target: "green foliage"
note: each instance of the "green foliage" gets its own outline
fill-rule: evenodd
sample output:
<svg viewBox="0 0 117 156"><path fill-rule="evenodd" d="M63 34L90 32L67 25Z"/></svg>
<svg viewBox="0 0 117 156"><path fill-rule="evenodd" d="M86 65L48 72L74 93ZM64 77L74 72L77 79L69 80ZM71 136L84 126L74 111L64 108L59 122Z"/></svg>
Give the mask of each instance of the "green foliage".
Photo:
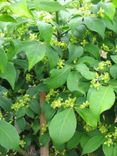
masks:
<svg viewBox="0 0 117 156"><path fill-rule="evenodd" d="M74 112L72 109L67 109L61 112L57 113L50 123L49 127L49 131L50 135L54 142L58 144L62 144L66 142L71 139L75 132L76 126L76 120ZM68 130L69 128L69 132Z"/></svg>
<svg viewBox="0 0 117 156"><path fill-rule="evenodd" d="M82 155L86 155L117 156L117 126L116 122L117 118L117 69L117 4L116 0L111 1L103 0L48 0L20 0L16 1L10 0L1 0L0 3L0 151L0 155L22 155L22 151L29 154L33 148L35 155L39 155L38 151L43 146L49 145L50 156L55 155L75 156ZM40 95L43 91L46 95L43 107L40 103ZM46 123L40 124L39 118L42 111L46 119Z"/></svg>
<svg viewBox="0 0 117 156"><path fill-rule="evenodd" d="M8 123L4 121L0 121L0 144L8 150L12 148L13 149L18 149L19 143L19 137L17 132L15 128Z"/></svg>

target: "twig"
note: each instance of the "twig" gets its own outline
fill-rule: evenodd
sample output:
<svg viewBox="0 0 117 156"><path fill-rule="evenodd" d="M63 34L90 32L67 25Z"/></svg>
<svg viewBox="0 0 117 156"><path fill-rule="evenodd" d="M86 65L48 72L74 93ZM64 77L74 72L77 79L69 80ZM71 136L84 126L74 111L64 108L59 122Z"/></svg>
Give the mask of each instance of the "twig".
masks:
<svg viewBox="0 0 117 156"><path fill-rule="evenodd" d="M49 156L49 147L48 146L50 145L48 145L40 147L40 156ZM45 100L46 94L45 92L41 92L39 96L40 98L40 107L42 108L44 104ZM44 124L46 124L46 120L44 115L42 111L40 115L40 127L43 127Z"/></svg>

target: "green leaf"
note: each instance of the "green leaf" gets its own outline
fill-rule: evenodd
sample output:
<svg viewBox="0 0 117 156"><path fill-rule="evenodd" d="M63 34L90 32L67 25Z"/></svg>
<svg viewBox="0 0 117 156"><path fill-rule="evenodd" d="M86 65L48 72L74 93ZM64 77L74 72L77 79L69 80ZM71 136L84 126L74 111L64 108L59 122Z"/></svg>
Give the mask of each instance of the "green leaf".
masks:
<svg viewBox="0 0 117 156"><path fill-rule="evenodd" d="M112 55L110 56L112 60L116 65L117 63L117 55Z"/></svg>
<svg viewBox="0 0 117 156"><path fill-rule="evenodd" d="M8 15L1 15L0 17L0 21L5 22L16 22L14 18Z"/></svg>
<svg viewBox="0 0 117 156"><path fill-rule="evenodd" d="M104 5L103 3L104 12L107 17L111 20L113 20L115 14L116 8L115 10L115 5L111 3L105 3Z"/></svg>
<svg viewBox="0 0 117 156"><path fill-rule="evenodd" d="M113 105L115 101L115 95L112 87L110 86L102 86L98 89L90 88L88 92L88 93L87 97L90 104L90 106L89 106L91 110L94 114L98 116L103 112L111 108Z"/></svg>
<svg viewBox="0 0 117 156"><path fill-rule="evenodd" d="M26 122L25 118L21 117L23 118L16 119L15 124L16 129L17 128L18 133L20 133L25 130L26 126Z"/></svg>
<svg viewBox="0 0 117 156"><path fill-rule="evenodd" d="M36 64L44 58L46 52L46 48L45 44L41 43L42 42L30 41L32 42L27 41L26 42L22 42L18 45L17 49L17 53L22 52L20 51L24 51L26 54L28 59L29 65L29 70L31 70L35 64Z"/></svg>
<svg viewBox="0 0 117 156"><path fill-rule="evenodd" d="M113 65L112 67L111 65L110 72L111 76L115 79L117 79L117 65Z"/></svg>
<svg viewBox="0 0 117 156"><path fill-rule="evenodd" d="M88 56L83 56L85 57L81 57L78 62L80 63L78 64L85 64L89 66L94 68L95 67L98 65L98 61L92 57Z"/></svg>
<svg viewBox="0 0 117 156"><path fill-rule="evenodd" d="M78 91L83 94L84 94L84 93L83 89L79 87L81 76L77 71L71 71L68 76L67 81L67 85L68 89L72 92L74 91Z"/></svg>
<svg viewBox="0 0 117 156"><path fill-rule="evenodd" d="M117 156L117 144L113 144L115 145L107 146L108 145L103 145L103 151L105 155L106 156Z"/></svg>
<svg viewBox="0 0 117 156"><path fill-rule="evenodd" d="M117 1L116 0L112 0L114 5L116 6L117 9Z"/></svg>
<svg viewBox="0 0 117 156"><path fill-rule="evenodd" d="M69 60L67 61L71 62L75 60L83 55L83 48L80 46L73 44L69 44L68 48L69 52Z"/></svg>
<svg viewBox="0 0 117 156"><path fill-rule="evenodd" d="M90 109L86 108L85 109L75 108L77 112L83 119L87 124L88 125L90 125L92 127L96 127L97 126L97 122L100 120L96 117L98 116L95 116L95 115Z"/></svg>
<svg viewBox="0 0 117 156"><path fill-rule="evenodd" d="M37 8L37 9L46 11L50 12L54 12L59 11L64 9L64 6L63 6L59 3L56 1L48 0L50 1L46 0L34 0L35 8Z"/></svg>
<svg viewBox="0 0 117 156"><path fill-rule="evenodd" d="M20 1L15 3L10 6L10 8L14 14L18 16L22 16L30 18L32 17L31 13L27 6L26 0L22 0Z"/></svg>
<svg viewBox="0 0 117 156"><path fill-rule="evenodd" d="M82 155L90 153L94 151L99 148L104 141L104 136L100 134L99 134L97 135L96 135L90 138L86 143L83 148L83 150Z"/></svg>
<svg viewBox="0 0 117 156"><path fill-rule="evenodd" d="M3 49L0 48L0 72L2 72L3 73L6 67L7 63L8 59L7 61L7 56Z"/></svg>
<svg viewBox="0 0 117 156"><path fill-rule="evenodd" d="M14 88L14 87L16 79L16 70L13 64L12 63L8 63L5 69L4 68L4 73L0 73L0 77L7 80L11 86L13 90Z"/></svg>
<svg viewBox="0 0 117 156"><path fill-rule="evenodd" d="M93 56L97 59L101 56L100 55L99 50L100 50L98 46L91 43L87 45L86 45L84 50Z"/></svg>
<svg viewBox="0 0 117 156"><path fill-rule="evenodd" d="M58 144L62 144L66 142L71 139L75 132L76 126L76 119L73 109L67 109L63 111L56 114L50 123L49 128L49 132L51 137L54 142Z"/></svg>
<svg viewBox="0 0 117 156"><path fill-rule="evenodd" d="M0 107L6 111L9 111L11 109L11 105L12 103L11 99L7 99L9 98L2 96L4 95L0 95Z"/></svg>
<svg viewBox="0 0 117 156"><path fill-rule="evenodd" d="M84 64L79 64L77 65L76 66L76 70L80 72L80 73L84 78L88 80L91 80L96 77L95 76L96 73L88 70L90 69Z"/></svg>
<svg viewBox="0 0 117 156"><path fill-rule="evenodd" d="M48 81L45 82L49 88L57 88L63 85L66 81L71 68L69 67L71 66L66 66L62 69L53 69L50 74L51 74L50 78L46 80Z"/></svg>
<svg viewBox="0 0 117 156"><path fill-rule="evenodd" d="M56 49L55 49L51 47L47 47L47 55L50 67L50 69L54 68L56 66L59 59L58 53L57 53Z"/></svg>
<svg viewBox="0 0 117 156"><path fill-rule="evenodd" d="M1 145L7 149L9 150L10 149L17 149L19 144L19 137L17 132L15 128L10 124L6 122L1 120L0 123L0 145Z"/></svg>
<svg viewBox="0 0 117 156"><path fill-rule="evenodd" d="M85 17L84 19L84 23L88 28L88 29L98 33L102 38L104 38L105 26L104 22L100 19L96 17Z"/></svg>
<svg viewBox="0 0 117 156"><path fill-rule="evenodd" d="M69 141L67 144L67 148L70 149L76 148L78 145L80 141L81 136L79 132L77 131L76 131L73 136Z"/></svg>
<svg viewBox="0 0 117 156"><path fill-rule="evenodd" d="M44 22L38 22L38 27L40 32L40 36L44 41L49 42L51 41L52 36L53 32L53 28L52 25Z"/></svg>
<svg viewBox="0 0 117 156"><path fill-rule="evenodd" d="M34 113L39 114L40 110L38 100L34 99L32 99L29 104L30 108Z"/></svg>

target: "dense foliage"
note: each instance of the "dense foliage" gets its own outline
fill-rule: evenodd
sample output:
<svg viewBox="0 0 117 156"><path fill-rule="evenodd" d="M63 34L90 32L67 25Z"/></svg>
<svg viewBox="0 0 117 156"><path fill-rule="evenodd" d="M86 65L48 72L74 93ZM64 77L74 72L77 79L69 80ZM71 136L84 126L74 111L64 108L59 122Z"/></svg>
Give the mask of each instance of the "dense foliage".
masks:
<svg viewBox="0 0 117 156"><path fill-rule="evenodd" d="M32 156L35 154L39 155L39 151L40 147L45 146L49 143L49 156L74 156L87 155L91 153L95 156L117 156L117 102L116 98L117 94L117 14L116 10L117 4L116 0L111 1L101 0L60 0L56 1L52 0L1 0L0 3L0 152L1 156L26 155L26 153ZM39 96L42 92L47 94L42 109L39 103ZM39 117L41 112L44 113L47 122L42 125L39 124Z"/></svg>

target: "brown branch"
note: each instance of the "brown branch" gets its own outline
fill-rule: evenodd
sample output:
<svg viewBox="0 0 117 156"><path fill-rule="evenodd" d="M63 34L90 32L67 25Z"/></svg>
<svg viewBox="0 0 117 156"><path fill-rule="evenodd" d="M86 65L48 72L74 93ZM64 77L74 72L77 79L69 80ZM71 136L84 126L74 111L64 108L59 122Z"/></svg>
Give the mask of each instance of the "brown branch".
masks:
<svg viewBox="0 0 117 156"><path fill-rule="evenodd" d="M40 156L49 156L49 145L44 146L40 147ZM40 107L42 108L44 104L45 100L46 94L45 92L41 92L39 96L40 98ZM41 112L40 117L40 128L43 127L44 124L46 124L46 119L43 112Z"/></svg>

